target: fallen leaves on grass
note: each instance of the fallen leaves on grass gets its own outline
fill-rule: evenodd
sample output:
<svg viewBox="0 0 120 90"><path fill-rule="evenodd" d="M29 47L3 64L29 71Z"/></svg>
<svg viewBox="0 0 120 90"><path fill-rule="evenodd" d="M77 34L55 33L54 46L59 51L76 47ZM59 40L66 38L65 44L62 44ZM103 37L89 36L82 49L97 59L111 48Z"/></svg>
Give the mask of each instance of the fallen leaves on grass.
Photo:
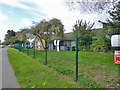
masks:
<svg viewBox="0 0 120 90"><path fill-rule="evenodd" d="M45 85L45 83L42 84Z"/></svg>

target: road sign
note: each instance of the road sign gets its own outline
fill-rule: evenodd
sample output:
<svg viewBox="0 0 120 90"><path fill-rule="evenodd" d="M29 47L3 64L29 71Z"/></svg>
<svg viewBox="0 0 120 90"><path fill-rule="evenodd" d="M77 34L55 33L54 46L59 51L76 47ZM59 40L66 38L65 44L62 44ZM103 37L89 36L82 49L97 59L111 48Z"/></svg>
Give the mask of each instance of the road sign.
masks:
<svg viewBox="0 0 120 90"><path fill-rule="evenodd" d="M120 51L115 51L115 62L116 64L120 64Z"/></svg>
<svg viewBox="0 0 120 90"><path fill-rule="evenodd" d="M120 35L112 35L111 40L111 46L114 47L120 47Z"/></svg>

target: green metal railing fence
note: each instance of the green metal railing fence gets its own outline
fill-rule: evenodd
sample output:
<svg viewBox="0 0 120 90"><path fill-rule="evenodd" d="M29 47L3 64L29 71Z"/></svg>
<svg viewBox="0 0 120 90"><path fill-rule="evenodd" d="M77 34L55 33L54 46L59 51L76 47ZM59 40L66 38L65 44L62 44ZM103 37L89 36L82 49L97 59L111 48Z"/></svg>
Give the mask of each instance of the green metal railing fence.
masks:
<svg viewBox="0 0 120 90"><path fill-rule="evenodd" d="M83 85L87 85L91 87L97 87L101 86L99 84L103 85L102 82L105 85L109 84L108 85L114 86L114 84L116 84L118 80L118 76L115 76L115 78L112 77L115 75L119 75L118 74L120 70L118 72L118 68L114 63L114 55L112 50L111 53L101 52L92 52L88 51L88 52L83 51L79 51L78 44L79 46L79 36L77 35L75 40L76 42L75 50L73 51L61 51L57 52L55 48L55 50L49 50L48 47L49 45L48 40L45 40L45 49L43 50L37 50L36 45L35 47L35 42L29 43L20 43L14 44L14 48L19 50L19 51L24 53L29 56L31 56L35 60L48 66L72 78L77 82L79 82L83 84ZM110 61L112 62L109 64L108 63ZM98 62L101 60L103 62ZM105 63L109 65L105 65L104 65ZM110 57L106 57L110 55ZM109 72L106 70L110 70ZM112 76L110 75L114 75ZM114 66L111 66L112 65Z"/></svg>
<svg viewBox="0 0 120 90"><path fill-rule="evenodd" d="M44 63L44 64L49 66L55 68L54 66L51 65L53 64L49 65L49 61L53 61L50 59L53 59L53 58L49 58L52 57L56 58L54 57L59 57L57 58L62 58L63 60L63 57L61 57L65 55L60 55L53 57L56 53L60 53L56 51L55 50L57 49L53 50L54 51L46 49L48 48L47 44L47 40L45 40L45 50L39 50L35 49L35 42L31 43L20 43L14 44L14 48L19 50L21 52L25 53L25 54L30 56L33 57L33 58L39 60L37 61ZM76 61L76 64L75 64L73 67L72 65L73 69L74 67L75 69L74 70L75 73L76 71L75 78L76 83L78 79L78 39L77 41L78 37L79 36L76 36L76 60L75 59L75 58L69 58L67 56L67 59L69 59L75 62ZM65 74L65 70L62 71L60 68L61 67L57 68L56 69L56 70L62 72L64 74ZM39 59L40 56L43 58L41 61ZM76 69L75 67L75 65L77 66L76 67ZM62 68L65 69L65 68L66 67ZM38 54L40 55L39 57ZM75 57L75 53L74 56Z"/></svg>

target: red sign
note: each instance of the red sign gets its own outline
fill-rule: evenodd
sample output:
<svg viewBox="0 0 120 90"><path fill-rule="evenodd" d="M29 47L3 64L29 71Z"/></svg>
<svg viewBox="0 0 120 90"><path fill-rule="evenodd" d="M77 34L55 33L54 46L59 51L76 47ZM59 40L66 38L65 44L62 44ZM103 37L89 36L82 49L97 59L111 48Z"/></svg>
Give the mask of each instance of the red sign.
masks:
<svg viewBox="0 0 120 90"><path fill-rule="evenodd" d="M115 62L116 64L120 64L120 51L115 51Z"/></svg>
<svg viewBox="0 0 120 90"><path fill-rule="evenodd" d="M38 50L40 50L40 46L38 46Z"/></svg>

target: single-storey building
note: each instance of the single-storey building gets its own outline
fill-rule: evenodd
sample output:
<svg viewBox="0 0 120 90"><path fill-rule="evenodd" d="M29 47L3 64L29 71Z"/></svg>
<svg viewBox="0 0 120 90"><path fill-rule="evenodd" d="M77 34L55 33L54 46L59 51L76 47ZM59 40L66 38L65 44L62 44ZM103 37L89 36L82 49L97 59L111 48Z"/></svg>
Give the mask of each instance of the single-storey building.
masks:
<svg viewBox="0 0 120 90"><path fill-rule="evenodd" d="M48 49L51 50L56 50L58 46L59 48L59 50L64 50L62 51L66 50L68 51L68 49L69 51L71 47L75 47L75 41L72 39L68 39L60 38L56 38L58 39L53 39L49 41L48 42ZM59 44L57 44L58 40L59 42ZM55 43L56 42L56 45Z"/></svg>
<svg viewBox="0 0 120 90"><path fill-rule="evenodd" d="M59 50L57 49L62 50L68 50L66 51L74 49L74 48L76 44L74 38L73 39L72 33L65 33L64 35L66 36L62 37L55 37L55 36L48 40L47 41L47 46L49 50L57 50L55 49ZM45 40L42 40L43 44L42 46L42 42L41 44L40 40L37 36L35 39L35 49L38 49L39 47L39 50L44 50L43 45L45 48Z"/></svg>

